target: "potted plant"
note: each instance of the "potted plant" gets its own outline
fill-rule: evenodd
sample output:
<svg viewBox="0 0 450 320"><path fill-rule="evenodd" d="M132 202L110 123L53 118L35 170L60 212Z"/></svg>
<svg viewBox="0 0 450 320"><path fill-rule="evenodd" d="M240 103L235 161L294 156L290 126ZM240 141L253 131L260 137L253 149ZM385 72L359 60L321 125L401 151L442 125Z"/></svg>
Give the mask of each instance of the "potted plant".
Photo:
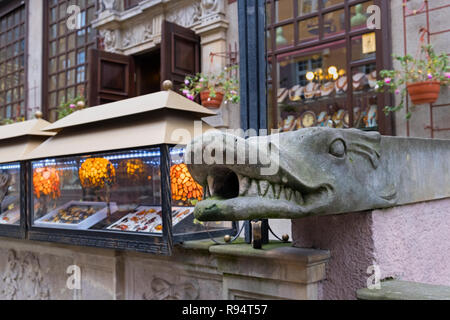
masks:
<svg viewBox="0 0 450 320"><path fill-rule="evenodd" d="M401 70L383 70L379 73L382 79L377 82L377 90L383 92L386 90L400 96L400 102L395 106L386 106L384 110L386 114L397 111L403 108L407 92L408 93L414 105L429 103L433 103L439 98L440 87L448 85L450 80L450 71L447 54L443 53L438 56L431 45L425 45L421 47L421 53L422 59L416 59L410 55L402 56L393 55L394 59L400 62ZM411 118L411 112L408 112L407 119Z"/></svg>
<svg viewBox="0 0 450 320"><path fill-rule="evenodd" d="M239 83L235 75L236 74L237 66L232 67L226 68L218 75L210 75L198 73L194 76L186 76L184 84L180 90L188 99L193 100L199 95L203 106L210 108L219 108L225 99L225 103L237 103L240 101L239 90Z"/></svg>
<svg viewBox="0 0 450 320"><path fill-rule="evenodd" d="M86 104L85 99L83 96L78 96L66 102L61 103L58 107L57 111L58 115L58 120L59 120L67 116L76 111L86 108Z"/></svg>

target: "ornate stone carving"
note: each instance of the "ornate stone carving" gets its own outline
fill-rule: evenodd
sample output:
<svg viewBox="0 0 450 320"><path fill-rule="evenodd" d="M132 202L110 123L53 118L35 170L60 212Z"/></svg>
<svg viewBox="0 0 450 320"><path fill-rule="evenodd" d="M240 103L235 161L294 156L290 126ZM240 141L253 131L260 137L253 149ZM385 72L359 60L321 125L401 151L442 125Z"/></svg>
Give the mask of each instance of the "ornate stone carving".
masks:
<svg viewBox="0 0 450 320"><path fill-rule="evenodd" d="M129 47L135 43L135 40L133 30L127 30L123 38L122 43L123 48Z"/></svg>
<svg viewBox="0 0 450 320"><path fill-rule="evenodd" d="M117 7L118 5L116 0L101 0L102 10L103 11L113 11L118 9Z"/></svg>
<svg viewBox="0 0 450 320"><path fill-rule="evenodd" d="M116 50L117 45L116 36L116 30L104 29L100 31L100 35L103 41L104 50L110 52L115 52Z"/></svg>
<svg viewBox="0 0 450 320"><path fill-rule="evenodd" d="M100 47L107 51L128 54L132 54L155 47L161 40L161 29L162 21L166 20L191 29L198 33L201 37L203 32L208 35L208 40L210 43L213 36L216 39L225 39L224 29L226 30L228 23L225 19L225 8L224 1L220 0L171 0L148 2L150 1L142 2L142 5L136 8L124 11L121 1L113 0L101 0L101 10L94 24L98 29L101 36L101 43Z"/></svg>
<svg viewBox="0 0 450 320"><path fill-rule="evenodd" d="M7 266L2 278L4 286L2 293L6 299L11 300L18 299L41 300L46 300L50 299L50 293L48 287L45 285L42 273L40 267L40 262L36 255L30 252L25 252L20 258L15 250L8 250L8 257Z"/></svg>
<svg viewBox="0 0 450 320"><path fill-rule="evenodd" d="M151 23L147 23L144 27L143 37L143 41L145 41L151 39L153 35L153 24Z"/></svg>
<svg viewBox="0 0 450 320"><path fill-rule="evenodd" d="M202 14L203 16L208 15L212 13L217 13L215 12L219 11L219 1L217 0L202 0Z"/></svg>
<svg viewBox="0 0 450 320"><path fill-rule="evenodd" d="M202 9L199 2L193 2L191 6L180 7L173 10L167 13L166 20L170 22L173 22L185 27L190 27L194 25L199 22L200 22L202 14Z"/></svg>
<svg viewBox="0 0 450 320"><path fill-rule="evenodd" d="M164 279L157 277L153 277L151 284L151 293L143 293L143 299L146 300L196 300L199 296L199 286L197 280L190 280L179 284L170 282Z"/></svg>

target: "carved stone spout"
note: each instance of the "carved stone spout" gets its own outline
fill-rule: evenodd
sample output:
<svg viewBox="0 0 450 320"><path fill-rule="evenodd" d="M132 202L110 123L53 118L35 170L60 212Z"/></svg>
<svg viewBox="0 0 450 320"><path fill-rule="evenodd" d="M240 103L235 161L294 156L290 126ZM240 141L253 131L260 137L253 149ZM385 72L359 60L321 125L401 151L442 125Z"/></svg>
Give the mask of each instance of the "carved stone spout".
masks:
<svg viewBox="0 0 450 320"><path fill-rule="evenodd" d="M369 133L354 129L311 128L263 137L253 137L246 139L221 132L209 133L193 141L187 148L187 163L194 178L204 186L207 199L198 203L195 212L196 219L206 221L230 221L269 218L295 219L310 215L323 215L345 213L450 197L450 140L386 137L374 132ZM205 165L205 154L210 156Z"/></svg>

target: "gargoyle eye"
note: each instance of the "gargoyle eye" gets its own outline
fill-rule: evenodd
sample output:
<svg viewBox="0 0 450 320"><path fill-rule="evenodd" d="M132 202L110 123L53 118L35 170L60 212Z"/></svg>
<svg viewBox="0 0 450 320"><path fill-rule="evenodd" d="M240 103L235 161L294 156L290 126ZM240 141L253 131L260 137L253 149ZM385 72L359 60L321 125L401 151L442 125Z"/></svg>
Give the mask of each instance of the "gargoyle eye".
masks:
<svg viewBox="0 0 450 320"><path fill-rule="evenodd" d="M330 145L329 152L332 155L339 158L343 158L346 154L346 146L344 141L340 139L337 139Z"/></svg>

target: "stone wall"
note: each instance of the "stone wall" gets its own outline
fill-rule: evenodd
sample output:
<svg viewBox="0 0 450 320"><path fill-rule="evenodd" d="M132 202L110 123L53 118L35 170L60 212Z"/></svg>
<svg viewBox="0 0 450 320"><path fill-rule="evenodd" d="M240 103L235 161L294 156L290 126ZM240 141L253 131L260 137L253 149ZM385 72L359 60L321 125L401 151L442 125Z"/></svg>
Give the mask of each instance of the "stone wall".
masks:
<svg viewBox="0 0 450 320"><path fill-rule="evenodd" d="M184 299L203 300L240 299L318 299L322 281L325 275L325 264L329 257L329 252L320 250L298 249L282 243L272 243L265 246L263 250L255 250L246 244L237 244L222 246L215 246L209 241L190 242L175 248L173 256L169 257L128 252L16 240L3 238L0 242L0 299L5 300L25 299L30 300L85 300L106 299L149 300ZM72 273L69 267L74 265L80 267L81 277L81 288L72 290L66 285Z"/></svg>
<svg viewBox="0 0 450 320"><path fill-rule="evenodd" d="M390 0L391 10L392 49L394 54L404 56L404 36L402 0ZM425 127L430 125L430 110L429 105L416 106L410 121L410 136L415 137L430 137L431 131ZM415 57L419 43L419 29L426 26L426 14L419 14L416 16L408 17L406 34L407 40L407 52ZM448 18L450 15L450 7L430 12L430 32L437 32L450 29L450 22ZM433 112L434 123L436 128L449 128L450 120L450 106L447 107L435 108ZM431 37L431 41L437 53L445 52L450 54L450 42L448 41L450 33L446 33L438 34ZM397 136L406 136L406 127L405 110L396 113L395 118ZM450 90L447 88L442 88L440 97L436 104L445 104L450 102ZM430 9L442 6L448 4L448 0L434 0L429 2ZM408 6L411 10L420 8L424 0L412 0L408 2ZM435 138L450 138L450 131L439 131L435 133ZM394 62L394 68L399 66L398 62Z"/></svg>
<svg viewBox="0 0 450 320"><path fill-rule="evenodd" d="M379 266L381 272L380 279L389 278L440 285L450 285L450 228L450 198L426 202L380 210L376 210L335 216L311 217L293 221L293 228L294 246L330 250L331 258L327 266L326 280L323 285L322 299L356 299L356 290L367 287L367 281L374 271L367 268L373 265Z"/></svg>

